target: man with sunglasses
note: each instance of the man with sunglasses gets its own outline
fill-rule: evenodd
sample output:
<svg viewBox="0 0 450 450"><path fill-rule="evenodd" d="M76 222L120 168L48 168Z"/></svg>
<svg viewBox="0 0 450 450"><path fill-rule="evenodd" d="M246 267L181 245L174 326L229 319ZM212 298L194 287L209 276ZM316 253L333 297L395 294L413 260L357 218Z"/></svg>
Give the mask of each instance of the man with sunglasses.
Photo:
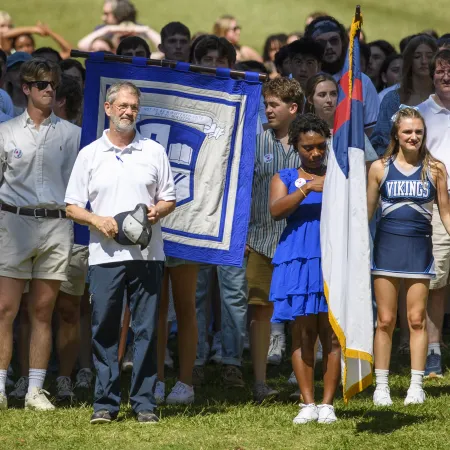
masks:
<svg viewBox="0 0 450 450"><path fill-rule="evenodd" d="M315 19L306 27L304 37L314 40L322 44L324 51L322 62L322 70L327 73L331 74L338 82L342 76L343 67L345 62L347 50L349 43L348 35L343 25L334 18L330 16L323 16ZM368 136L370 136L376 123L379 109L379 101L377 92L369 77L362 73L363 100L365 131Z"/></svg>
<svg viewBox="0 0 450 450"><path fill-rule="evenodd" d="M55 408L45 396L43 386L51 349L51 320L55 302L62 281L67 281L66 269L70 258L73 238L72 223L66 219L64 194L78 151L80 140L80 128L55 116L52 110L55 99L55 92L60 80L60 68L51 62L36 58L23 63L20 69L20 79L23 91L27 99L27 108L23 114L0 125L0 348L0 409L6 408L5 384L6 372L11 359L13 322L18 312L25 286L29 281L29 292L27 296L27 307L30 320L29 379L28 393L25 398L25 409L50 410Z"/></svg>

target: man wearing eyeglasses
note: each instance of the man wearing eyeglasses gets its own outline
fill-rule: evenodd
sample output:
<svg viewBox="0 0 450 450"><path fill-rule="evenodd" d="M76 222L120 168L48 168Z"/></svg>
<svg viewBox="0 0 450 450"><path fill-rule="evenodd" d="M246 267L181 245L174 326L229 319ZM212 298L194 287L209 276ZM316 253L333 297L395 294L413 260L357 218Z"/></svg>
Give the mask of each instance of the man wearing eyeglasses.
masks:
<svg viewBox="0 0 450 450"><path fill-rule="evenodd" d="M72 222L66 219L64 194L78 151L80 140L80 128L55 116L52 111L56 88L60 80L60 68L47 61L36 58L23 63L20 70L20 79L23 91L27 99L27 108L23 114L0 125L0 337L0 409L6 409L5 381L7 369L11 359L13 323L18 311L25 286L29 280L29 292L27 296L27 306L30 319L29 385L25 400L25 408L40 410L50 410L55 408L46 397L43 387L51 349L51 322L54 306L61 282L67 280L66 271L70 257L73 240Z"/></svg>
<svg viewBox="0 0 450 450"><path fill-rule="evenodd" d="M91 418L91 424L109 423L118 417L121 397L118 356L119 332L125 290L129 301L134 335L133 352L133 369L130 393L130 402L139 423L153 423L159 421L154 412L156 404L153 392L156 380L156 326L164 264L163 240L159 220L175 209L175 187L169 161L164 148L155 141L141 137L135 126L140 104L140 90L131 82L120 82L112 85L106 92L105 111L111 125L100 138L81 150L76 161L66 192L67 215L76 222L90 227L89 260L89 277L92 308L92 335L94 363L97 375L95 387L94 412ZM117 215L134 210L137 204L144 204L149 211L142 221L146 225L151 224L152 235L151 240L137 245L136 241L123 242L120 237L127 232ZM85 206L89 200L92 212L86 211Z"/></svg>
<svg viewBox="0 0 450 450"><path fill-rule="evenodd" d="M444 318L448 297L448 286L450 282L450 237L447 233L440 218L438 207L434 203L432 220L433 232L432 236L433 248L433 254L436 273L436 278L430 281L430 293L427 306L428 349L425 372L425 378L442 378L443 374L440 343L442 339L442 333ZM449 150L450 134L450 49L444 49L437 52L430 62L430 74L436 91L425 101L417 106L424 119L427 129L426 144L433 157L445 164L448 178L450 173L450 154Z"/></svg>

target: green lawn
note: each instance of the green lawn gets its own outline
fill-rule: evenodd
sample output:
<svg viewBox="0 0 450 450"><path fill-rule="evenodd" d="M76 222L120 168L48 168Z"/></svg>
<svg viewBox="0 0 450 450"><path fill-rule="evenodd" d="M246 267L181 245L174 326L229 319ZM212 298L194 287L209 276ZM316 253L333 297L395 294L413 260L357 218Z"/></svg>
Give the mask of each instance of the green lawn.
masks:
<svg viewBox="0 0 450 450"><path fill-rule="evenodd" d="M22 449L45 450L81 449L85 450L182 449L340 449L448 449L450 444L450 375L439 381L427 381L425 387L428 397L424 405L405 407L403 402L409 382L408 358L395 356L392 364L395 375L391 377L391 391L394 401L393 408L373 408L371 400L373 388L351 400L348 406L344 405L340 395L336 403L339 422L332 425L311 424L293 426L292 421L299 408L288 399L293 390L285 383L291 369L287 360L281 368L269 368L270 383L279 388L282 394L280 402L258 406L251 402L250 387L243 390L225 391L220 384L220 369L216 366L208 366L208 386L196 391L196 403L189 407L162 407L160 411L161 421L156 425L140 425L133 419L129 407L124 405L118 422L102 426L90 426L89 421L91 410L90 405L84 404L47 413L25 411L19 408L0 413L0 450ZM246 361L245 376L249 386L251 381L251 368ZM172 372L167 388L175 383ZM125 394L129 379L125 379L123 385ZM321 384L317 381L317 392L321 393ZM445 363L448 368L450 359L447 353ZM320 366L316 377L320 380Z"/></svg>
<svg viewBox="0 0 450 450"><path fill-rule="evenodd" d="M303 29L305 16L314 10L324 10L335 16L345 24L350 25L357 0L341 0L333 2L326 0L229 0L225 1L211 0L167 0L151 2L147 0L133 0L139 11L139 21L150 26L159 31L163 25L173 20L179 20L187 24L193 33L199 31L210 32L214 21L219 16L226 13L236 15L242 26L242 43L252 46L261 51L266 36L272 33L283 32L290 32ZM367 0L361 3L365 23L363 28L371 40L383 38L392 41L396 46L402 37L431 27L441 33L450 32L448 0L436 0L429 2L422 0ZM17 0L5 2L0 7L10 12L16 26L29 25L39 20L47 23L57 32L62 34L75 45L79 38L91 31L99 22L103 0ZM44 44L47 40L39 39L38 44Z"/></svg>

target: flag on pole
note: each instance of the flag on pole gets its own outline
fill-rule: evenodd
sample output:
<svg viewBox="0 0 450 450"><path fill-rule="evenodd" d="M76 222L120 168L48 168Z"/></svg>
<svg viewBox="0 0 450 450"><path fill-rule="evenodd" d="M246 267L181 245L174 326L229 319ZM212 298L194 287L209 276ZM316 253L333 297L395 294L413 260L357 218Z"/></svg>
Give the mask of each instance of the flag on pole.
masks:
<svg viewBox="0 0 450 450"><path fill-rule="evenodd" d="M351 30L349 47L342 77L339 83L338 104L335 117L332 149L328 158L326 176L324 186L321 219L321 244L324 287L329 309L329 319L334 331L338 338L342 349L343 393L345 403L350 398L372 384L373 346L373 320L371 286L369 236L366 193L366 182L364 148L364 128L362 87L360 67L359 40L358 36L362 23L358 8Z"/></svg>

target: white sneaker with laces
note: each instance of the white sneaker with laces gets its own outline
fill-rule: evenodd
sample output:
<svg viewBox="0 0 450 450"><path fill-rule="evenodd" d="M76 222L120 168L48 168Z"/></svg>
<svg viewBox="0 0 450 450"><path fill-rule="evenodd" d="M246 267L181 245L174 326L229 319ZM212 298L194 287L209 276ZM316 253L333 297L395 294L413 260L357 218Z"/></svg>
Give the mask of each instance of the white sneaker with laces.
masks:
<svg viewBox="0 0 450 450"><path fill-rule="evenodd" d="M157 404L159 405L165 402L165 383L161 381L157 380L155 387L154 396Z"/></svg>
<svg viewBox="0 0 450 450"><path fill-rule="evenodd" d="M407 392L407 395L405 399L404 404L405 406L413 404L421 404L425 402L426 396L425 392L424 392L423 388L419 387L410 387Z"/></svg>
<svg viewBox="0 0 450 450"><path fill-rule="evenodd" d="M385 385L381 385L376 387L375 392L374 390L373 401L375 406L391 406L393 403L390 396L390 391L389 386Z"/></svg>
<svg viewBox="0 0 450 450"><path fill-rule="evenodd" d="M7 401L7 397L5 392L0 392L0 410L6 410L8 406Z"/></svg>
<svg viewBox="0 0 450 450"><path fill-rule="evenodd" d="M297 386L297 379L296 379L294 371L293 370L287 382L287 384L293 386Z"/></svg>
<svg viewBox="0 0 450 450"><path fill-rule="evenodd" d="M335 414L335 411L333 406L328 404L322 404L318 406L319 415L318 418L318 423L323 423L327 424L336 422L337 418Z"/></svg>
<svg viewBox="0 0 450 450"><path fill-rule="evenodd" d="M296 424L305 424L309 422L317 421L319 417L318 409L316 405L313 403L311 404L300 404L301 407L298 415L293 419L293 423Z"/></svg>
<svg viewBox="0 0 450 450"><path fill-rule="evenodd" d="M280 365L282 360L284 351L283 352L284 335L278 333L270 335L270 342L267 360L267 363L273 365Z"/></svg>
<svg viewBox="0 0 450 450"><path fill-rule="evenodd" d="M57 381L56 398L59 401L66 400L70 400L71 402L74 397L73 389L72 384L70 377L62 376L57 378L56 383Z"/></svg>
<svg viewBox="0 0 450 450"><path fill-rule="evenodd" d="M166 401L167 404L189 404L194 402L194 391L193 387L179 381L178 381L173 388L170 394L167 396Z"/></svg>
<svg viewBox="0 0 450 450"><path fill-rule="evenodd" d="M55 409L54 405L47 399L46 394L49 395L51 394L43 389L36 388L38 387L34 387L25 395L25 409L31 409L39 411L47 411Z"/></svg>
<svg viewBox="0 0 450 450"><path fill-rule="evenodd" d="M14 387L14 390L8 395L12 398L16 400L21 400L25 399L25 397L28 391L28 377L24 376L19 378Z"/></svg>
<svg viewBox="0 0 450 450"><path fill-rule="evenodd" d="M92 372L89 368L85 368L79 370L76 377L75 389L91 389L94 376Z"/></svg>

